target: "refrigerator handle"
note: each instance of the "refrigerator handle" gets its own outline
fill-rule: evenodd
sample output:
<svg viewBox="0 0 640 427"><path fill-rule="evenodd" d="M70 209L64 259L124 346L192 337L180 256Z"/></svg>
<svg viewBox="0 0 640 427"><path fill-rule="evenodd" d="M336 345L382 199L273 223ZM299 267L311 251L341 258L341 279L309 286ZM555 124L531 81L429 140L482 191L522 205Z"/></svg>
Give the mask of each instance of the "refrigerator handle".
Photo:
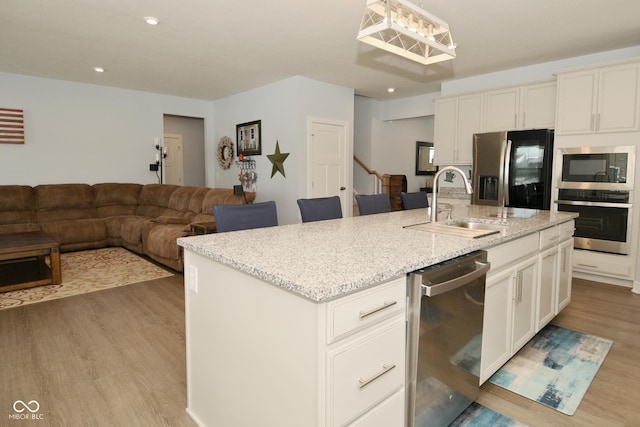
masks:
<svg viewBox="0 0 640 427"><path fill-rule="evenodd" d="M503 188L504 200L504 205L505 207L510 205L509 195L510 175L510 165L512 153L512 141L507 138L506 144L504 162Z"/></svg>

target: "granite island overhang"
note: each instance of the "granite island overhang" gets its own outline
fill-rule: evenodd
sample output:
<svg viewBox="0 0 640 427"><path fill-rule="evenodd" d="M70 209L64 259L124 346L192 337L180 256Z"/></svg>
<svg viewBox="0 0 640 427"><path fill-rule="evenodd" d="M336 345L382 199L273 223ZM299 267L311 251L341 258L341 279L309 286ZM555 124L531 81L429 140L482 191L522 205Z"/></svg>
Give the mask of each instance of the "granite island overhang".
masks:
<svg viewBox="0 0 640 427"><path fill-rule="evenodd" d="M325 302L375 285L422 268L477 250L489 248L568 221L576 217L575 213L505 208L472 205L465 209L457 209L453 214L453 219L471 219L505 226L501 232L479 238L469 238L414 229L406 226L429 222L429 211L425 209L403 211L226 233L180 238L177 243L185 249L236 269L315 302Z"/></svg>

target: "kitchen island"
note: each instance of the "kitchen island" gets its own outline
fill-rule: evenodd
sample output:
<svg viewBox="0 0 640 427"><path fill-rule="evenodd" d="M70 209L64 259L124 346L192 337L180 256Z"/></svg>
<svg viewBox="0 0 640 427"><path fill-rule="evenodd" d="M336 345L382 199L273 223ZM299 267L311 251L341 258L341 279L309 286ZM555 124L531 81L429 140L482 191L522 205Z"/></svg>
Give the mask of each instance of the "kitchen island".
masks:
<svg viewBox="0 0 640 427"><path fill-rule="evenodd" d="M201 426L274 426L403 425L406 303L406 274L477 250L498 247L534 235L536 244L541 231L555 228L574 219L575 214L469 206L466 211L456 210L453 217L468 218L503 226L499 233L475 239L405 227L430 221L427 210L415 210L178 239L178 243L185 249L185 282L188 413Z"/></svg>

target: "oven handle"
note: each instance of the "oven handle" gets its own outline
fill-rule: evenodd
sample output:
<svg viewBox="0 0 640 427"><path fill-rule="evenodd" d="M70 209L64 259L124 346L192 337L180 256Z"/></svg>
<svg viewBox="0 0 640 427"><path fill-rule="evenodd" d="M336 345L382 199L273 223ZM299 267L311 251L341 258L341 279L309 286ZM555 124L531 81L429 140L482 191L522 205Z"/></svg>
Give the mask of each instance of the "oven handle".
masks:
<svg viewBox="0 0 640 427"><path fill-rule="evenodd" d="M632 206L632 204L624 203L594 202L588 201L575 201L557 200L553 203L560 205L570 205L581 206L604 207L608 207L630 209Z"/></svg>

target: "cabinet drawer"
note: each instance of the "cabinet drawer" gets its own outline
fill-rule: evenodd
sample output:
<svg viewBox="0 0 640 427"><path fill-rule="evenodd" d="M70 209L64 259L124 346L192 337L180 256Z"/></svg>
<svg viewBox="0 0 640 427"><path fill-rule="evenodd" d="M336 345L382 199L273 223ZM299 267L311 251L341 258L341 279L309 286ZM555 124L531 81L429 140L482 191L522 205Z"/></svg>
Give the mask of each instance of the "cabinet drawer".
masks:
<svg viewBox="0 0 640 427"><path fill-rule="evenodd" d="M560 224L559 229L560 227L560 241L563 241L572 238L574 234L575 228L575 222L576 221L573 220Z"/></svg>
<svg viewBox="0 0 640 427"><path fill-rule="evenodd" d="M329 404L329 419L333 420L332 426L341 426L359 416L372 408L396 391L403 388L405 379L405 323L403 319L397 318L389 322L386 322L360 338L329 352L328 357L328 395L331 400Z"/></svg>
<svg viewBox="0 0 640 427"><path fill-rule="evenodd" d="M553 246L557 246L560 240L560 233L559 226L555 226L550 228L542 230L540 232L539 249L544 250Z"/></svg>
<svg viewBox="0 0 640 427"><path fill-rule="evenodd" d="M596 254L592 257L583 257L581 251L575 251L573 259L573 269L577 272L591 273L614 277L631 278L632 267L627 258L623 258L619 261L613 260L605 254Z"/></svg>
<svg viewBox="0 0 640 427"><path fill-rule="evenodd" d="M488 260L491 264L489 275L499 270L503 267L507 266L531 254L537 253L539 244L539 233L534 233L510 242L499 245L488 249Z"/></svg>
<svg viewBox="0 0 640 427"><path fill-rule="evenodd" d="M349 425L349 427L403 427L405 424L405 395L404 390L400 390L381 403L356 421Z"/></svg>
<svg viewBox="0 0 640 427"><path fill-rule="evenodd" d="M402 277L391 281L385 284L330 302L327 307L328 311L328 333L327 342L332 343L352 333L374 324L393 315L406 311L406 278Z"/></svg>

